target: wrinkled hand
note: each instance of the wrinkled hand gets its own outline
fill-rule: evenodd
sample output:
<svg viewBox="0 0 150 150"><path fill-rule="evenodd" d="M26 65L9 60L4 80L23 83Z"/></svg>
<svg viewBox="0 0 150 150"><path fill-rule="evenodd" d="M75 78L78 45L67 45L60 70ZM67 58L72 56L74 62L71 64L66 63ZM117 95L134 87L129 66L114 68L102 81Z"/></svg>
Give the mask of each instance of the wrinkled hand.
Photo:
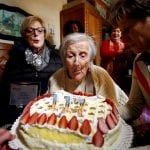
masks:
<svg viewBox="0 0 150 150"><path fill-rule="evenodd" d="M10 133L11 132L6 129L0 128L0 150L9 150L9 148L7 144L8 141L13 140L16 136Z"/></svg>

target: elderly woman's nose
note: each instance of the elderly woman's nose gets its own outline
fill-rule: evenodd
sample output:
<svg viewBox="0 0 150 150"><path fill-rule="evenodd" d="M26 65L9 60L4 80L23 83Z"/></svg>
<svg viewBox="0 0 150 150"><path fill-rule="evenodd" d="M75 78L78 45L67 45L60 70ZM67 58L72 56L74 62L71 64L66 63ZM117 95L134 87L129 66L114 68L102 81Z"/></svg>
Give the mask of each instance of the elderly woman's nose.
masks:
<svg viewBox="0 0 150 150"><path fill-rule="evenodd" d="M79 61L79 56L76 56L74 62L74 63L78 64L80 60Z"/></svg>

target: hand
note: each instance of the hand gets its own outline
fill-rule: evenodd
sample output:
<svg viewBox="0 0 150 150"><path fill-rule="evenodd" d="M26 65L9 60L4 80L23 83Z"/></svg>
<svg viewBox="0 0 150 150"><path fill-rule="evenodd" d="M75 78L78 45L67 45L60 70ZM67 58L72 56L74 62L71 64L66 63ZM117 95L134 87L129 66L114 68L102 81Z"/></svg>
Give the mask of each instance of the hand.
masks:
<svg viewBox="0 0 150 150"><path fill-rule="evenodd" d="M9 149L7 143L8 141L13 140L16 136L10 133L11 132L6 129L0 128L0 150L8 150Z"/></svg>

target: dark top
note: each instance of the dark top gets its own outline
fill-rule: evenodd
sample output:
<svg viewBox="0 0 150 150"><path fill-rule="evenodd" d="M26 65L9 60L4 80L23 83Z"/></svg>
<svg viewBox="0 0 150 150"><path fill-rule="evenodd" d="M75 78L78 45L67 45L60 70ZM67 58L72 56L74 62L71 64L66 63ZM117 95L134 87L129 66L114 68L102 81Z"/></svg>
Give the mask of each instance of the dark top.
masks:
<svg viewBox="0 0 150 150"><path fill-rule="evenodd" d="M48 84L48 80L51 75L58 69L61 67L62 67L62 65L58 50L54 49L54 47L47 42L49 41L45 41L45 43L48 48L50 52L50 57L48 65L40 71L37 71L34 66L30 65L32 64L27 64L26 60L25 59L25 51L27 47L28 49L28 44L22 39L18 40L20 41L15 42L15 43L9 55L9 59L6 64L3 77L2 80L0 92L0 111L3 111L4 109L4 113L2 112L0 112L0 114L3 114L2 116L9 112L10 114L13 114L14 113L14 109L11 113L12 108L18 108L15 106L9 105L10 97L10 84L13 83L23 82L32 83L30 82L39 83L39 94L40 95L44 94L47 90ZM10 116L8 116L9 118L10 120Z"/></svg>

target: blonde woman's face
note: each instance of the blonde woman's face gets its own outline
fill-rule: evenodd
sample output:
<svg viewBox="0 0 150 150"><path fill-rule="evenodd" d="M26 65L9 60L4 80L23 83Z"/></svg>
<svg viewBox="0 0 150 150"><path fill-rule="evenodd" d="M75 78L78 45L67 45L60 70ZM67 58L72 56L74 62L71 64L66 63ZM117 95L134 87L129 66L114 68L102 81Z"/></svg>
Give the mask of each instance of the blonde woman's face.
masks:
<svg viewBox="0 0 150 150"><path fill-rule="evenodd" d="M75 44L70 45L67 50L66 55L66 66L69 77L74 80L78 82L82 81L82 79L86 76L89 66L90 60L90 56L88 47L88 43L83 41L84 42L80 42Z"/></svg>
<svg viewBox="0 0 150 150"><path fill-rule="evenodd" d="M29 26L28 27L26 30L26 39L32 49L40 49L42 48L44 44L45 34L44 30L45 30L41 24L39 23L41 22L36 21L34 22Z"/></svg>

